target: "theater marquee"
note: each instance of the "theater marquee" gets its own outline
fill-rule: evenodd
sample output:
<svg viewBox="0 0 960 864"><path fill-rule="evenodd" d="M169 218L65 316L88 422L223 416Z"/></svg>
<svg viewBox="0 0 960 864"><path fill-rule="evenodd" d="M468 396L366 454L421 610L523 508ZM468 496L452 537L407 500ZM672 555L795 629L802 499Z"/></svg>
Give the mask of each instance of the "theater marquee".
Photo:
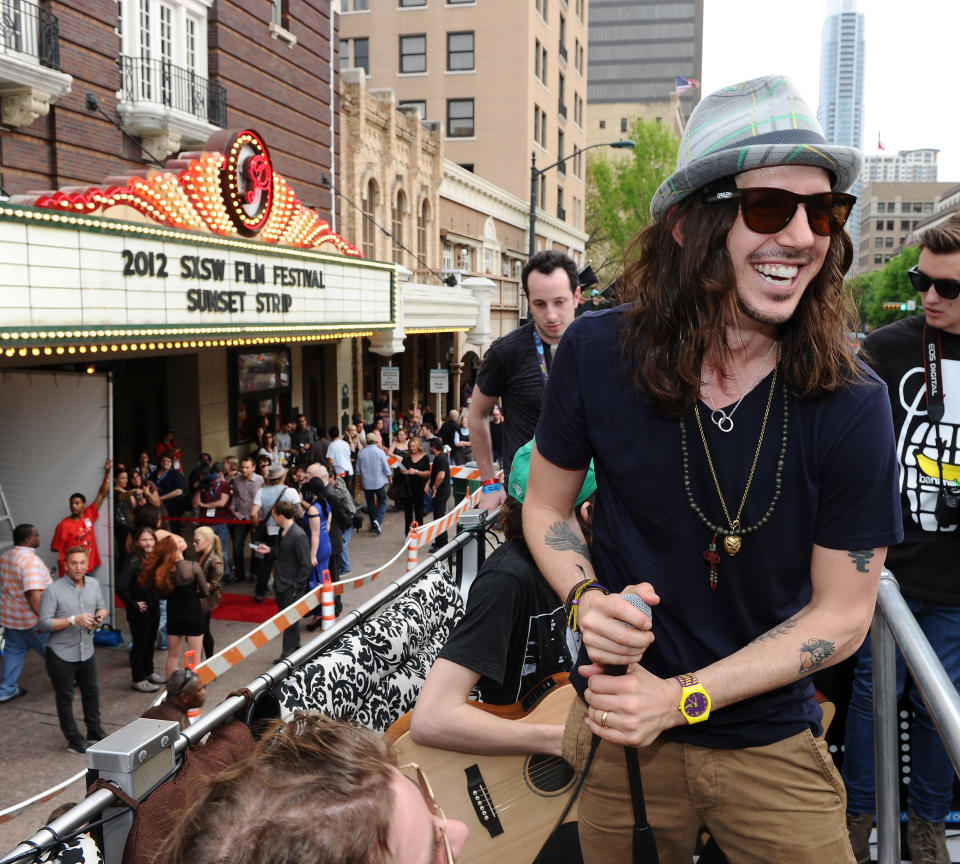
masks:
<svg viewBox="0 0 960 864"><path fill-rule="evenodd" d="M163 170L150 169L107 180L103 185L18 196L0 205L0 353L37 354L38 346L100 345L100 350L126 350L125 343L141 338L176 339L205 338L201 345L256 342L272 339L358 335L395 325L394 265L363 260L356 248L332 231L320 214L302 204L282 175L275 173L264 141L252 130L216 132L203 153L187 153L168 161ZM197 347L192 340L174 347Z"/></svg>

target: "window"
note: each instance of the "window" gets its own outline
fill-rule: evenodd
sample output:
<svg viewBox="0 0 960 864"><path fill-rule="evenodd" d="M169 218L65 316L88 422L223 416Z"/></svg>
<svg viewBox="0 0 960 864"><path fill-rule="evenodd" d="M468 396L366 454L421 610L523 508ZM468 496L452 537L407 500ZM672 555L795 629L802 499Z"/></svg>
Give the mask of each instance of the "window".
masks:
<svg viewBox="0 0 960 864"><path fill-rule="evenodd" d="M547 78L547 50L545 46L541 46L541 81L546 84Z"/></svg>
<svg viewBox="0 0 960 864"><path fill-rule="evenodd" d="M887 236L889 237L883 238L885 239L884 246L887 248L892 248L893 246L893 239L895 238Z"/></svg>
<svg viewBox="0 0 960 864"><path fill-rule="evenodd" d="M535 49L534 53L535 65L535 77L540 80L542 80L541 71L541 44L539 40L535 38Z"/></svg>
<svg viewBox="0 0 960 864"><path fill-rule="evenodd" d="M535 143L543 145L540 139L540 120L541 110L539 106L535 104L534 117L534 135L533 135Z"/></svg>
<svg viewBox="0 0 960 864"><path fill-rule="evenodd" d="M879 265L883 263L883 255L880 253L878 253L874 255L874 264Z"/></svg>
<svg viewBox="0 0 960 864"><path fill-rule="evenodd" d="M887 231L891 231L895 230L895 224L894 220L887 220L886 225L886 229Z"/></svg>
<svg viewBox="0 0 960 864"><path fill-rule="evenodd" d="M400 51L400 73L421 73L426 72L426 34L417 34L415 35L403 35L399 37Z"/></svg>
<svg viewBox="0 0 960 864"><path fill-rule="evenodd" d="M467 171L471 173L475 173L475 163L458 163L460 167Z"/></svg>
<svg viewBox="0 0 960 864"><path fill-rule="evenodd" d="M583 71L583 58L584 54L583 47L578 38L575 40L574 65L576 70L582 77Z"/></svg>
<svg viewBox="0 0 960 864"><path fill-rule="evenodd" d="M446 0L446 5L471 5L477 2L475 0Z"/></svg>
<svg viewBox="0 0 960 864"><path fill-rule="evenodd" d="M352 67L363 69L366 75L370 75L369 56L369 38L364 37L346 41L353 43L348 48L352 48Z"/></svg>
<svg viewBox="0 0 960 864"><path fill-rule="evenodd" d="M620 123L620 133L627 133L627 118L621 118Z"/></svg>
<svg viewBox="0 0 960 864"><path fill-rule="evenodd" d="M877 202L877 213L883 213L885 209L885 203L883 202ZM891 212L893 212L892 209L891 207Z"/></svg>
<svg viewBox="0 0 960 864"><path fill-rule="evenodd" d="M879 236L875 237L875 248L883 248L883 238Z"/></svg>
<svg viewBox="0 0 960 864"><path fill-rule="evenodd" d="M540 139L541 143L545 148L547 139L547 116L545 111L541 111L541 134Z"/></svg>
<svg viewBox="0 0 960 864"><path fill-rule="evenodd" d="M579 21L583 22L584 4L584 0L576 0L575 7L577 17Z"/></svg>
<svg viewBox="0 0 960 864"><path fill-rule="evenodd" d="M447 137L473 137L475 133L474 122L474 99L447 99Z"/></svg>
<svg viewBox="0 0 960 864"><path fill-rule="evenodd" d="M605 129L606 127L606 122L604 119L600 119L602 120L599 120L599 129Z"/></svg>
<svg viewBox="0 0 960 864"><path fill-rule="evenodd" d="M343 7L343 11L347 12L350 11L369 11L369 0L344 0Z"/></svg>
<svg viewBox="0 0 960 864"><path fill-rule="evenodd" d="M536 10L541 17L546 21L548 16L548 0L535 0L535 4Z"/></svg>
<svg viewBox="0 0 960 864"><path fill-rule="evenodd" d="M911 223L907 220L901 220L900 227L902 231L907 231L911 230Z"/></svg>
<svg viewBox="0 0 960 864"><path fill-rule="evenodd" d="M426 121L426 108L427 104L426 100L403 100L398 103L398 108L416 108L419 112L422 121Z"/></svg>
<svg viewBox="0 0 960 864"><path fill-rule="evenodd" d="M558 103L560 107L560 114L565 117L567 112L566 110L565 97L565 77L563 73L558 73Z"/></svg>
<svg viewBox="0 0 960 864"><path fill-rule="evenodd" d="M403 221L406 207L404 190L399 190L397 194L391 215L392 217L392 248L393 262L399 264L403 264Z"/></svg>
<svg viewBox="0 0 960 864"><path fill-rule="evenodd" d="M876 230L881 231L883 230L884 222L884 220L878 220L880 219L876 220Z"/></svg>
<svg viewBox="0 0 960 864"><path fill-rule="evenodd" d="M447 34L447 71L456 71L473 70L475 66L474 47L474 31L464 31L462 32L452 32Z"/></svg>
<svg viewBox="0 0 960 864"><path fill-rule="evenodd" d="M377 193L377 188L374 180L370 180L367 186L367 193L362 202L363 223L362 228L362 251L365 258L372 259L376 257L375 246L376 229L375 214L375 209Z"/></svg>
<svg viewBox="0 0 960 864"><path fill-rule="evenodd" d="M558 130L557 145L557 160L564 160L564 133L562 130ZM566 162L563 161L559 161L558 168L559 173L564 174L566 173Z"/></svg>
<svg viewBox="0 0 960 864"><path fill-rule="evenodd" d="M401 8L408 7L422 7L427 5L426 0L400 0L399 5Z"/></svg>
<svg viewBox="0 0 960 864"><path fill-rule="evenodd" d="M417 251L422 265L427 259L427 225L429 221L429 202L425 199L422 203L417 215Z"/></svg>
<svg viewBox="0 0 960 864"><path fill-rule="evenodd" d="M564 206L564 190L562 187L558 187L557 192L557 217L562 220L566 220L566 212Z"/></svg>
<svg viewBox="0 0 960 864"><path fill-rule="evenodd" d="M274 26L288 28L289 26L289 17L288 0L272 0L271 17L271 22Z"/></svg>
<svg viewBox="0 0 960 864"><path fill-rule="evenodd" d="M565 61L567 57L566 38L566 20L562 13L559 17L559 54Z"/></svg>

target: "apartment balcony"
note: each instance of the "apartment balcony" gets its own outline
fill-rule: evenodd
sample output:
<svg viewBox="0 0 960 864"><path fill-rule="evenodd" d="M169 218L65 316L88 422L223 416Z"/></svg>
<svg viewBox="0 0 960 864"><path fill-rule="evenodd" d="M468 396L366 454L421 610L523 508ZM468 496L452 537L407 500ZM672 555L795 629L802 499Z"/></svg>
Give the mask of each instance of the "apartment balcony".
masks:
<svg viewBox="0 0 960 864"><path fill-rule="evenodd" d="M48 113L50 106L71 89L72 77L60 71L59 36L59 21L55 15L33 3L20 0L13 3L4 2L0 7L0 120L5 125L17 127L27 126L39 117Z"/></svg>
<svg viewBox="0 0 960 864"><path fill-rule="evenodd" d="M121 88L117 109L125 129L141 138L144 158L165 158L184 149L202 146L212 133L227 126L226 90L223 86L165 60L120 56Z"/></svg>

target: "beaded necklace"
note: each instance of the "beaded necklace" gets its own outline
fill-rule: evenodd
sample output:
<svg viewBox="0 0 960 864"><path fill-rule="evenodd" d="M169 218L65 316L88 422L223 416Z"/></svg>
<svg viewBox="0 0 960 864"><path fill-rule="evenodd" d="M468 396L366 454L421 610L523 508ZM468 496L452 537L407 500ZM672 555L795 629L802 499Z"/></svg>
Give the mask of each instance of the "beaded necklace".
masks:
<svg viewBox="0 0 960 864"><path fill-rule="evenodd" d="M709 583L711 589L716 590L718 583L718 566L720 559L717 549L717 539L722 536L724 549L731 558L740 551L744 535L752 534L767 524L775 509L782 491L782 476L788 440L789 404L787 386L783 383L783 416L780 448L774 481L774 490L769 506L755 525L741 526L740 519L753 478L763 439L776 383L777 371L775 367L768 396L761 432L745 489L735 518L731 519L718 479L706 439L696 402L694 404L694 412L710 469L723 510L729 525L727 529L713 523L693 497L689 466L689 456L685 423L680 420L681 453L682 457L684 490L690 507L713 536L703 556L710 566Z"/></svg>

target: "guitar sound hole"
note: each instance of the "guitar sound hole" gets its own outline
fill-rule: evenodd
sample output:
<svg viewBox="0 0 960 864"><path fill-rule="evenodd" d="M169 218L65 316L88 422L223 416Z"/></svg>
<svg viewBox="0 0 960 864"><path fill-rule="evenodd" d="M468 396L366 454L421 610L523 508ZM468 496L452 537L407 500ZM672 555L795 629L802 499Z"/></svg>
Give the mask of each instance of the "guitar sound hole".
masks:
<svg viewBox="0 0 960 864"><path fill-rule="evenodd" d="M528 758L525 772L528 781L535 791L542 794L555 794L564 790L570 783L574 775L573 769L564 760L557 757L543 754L534 754Z"/></svg>

